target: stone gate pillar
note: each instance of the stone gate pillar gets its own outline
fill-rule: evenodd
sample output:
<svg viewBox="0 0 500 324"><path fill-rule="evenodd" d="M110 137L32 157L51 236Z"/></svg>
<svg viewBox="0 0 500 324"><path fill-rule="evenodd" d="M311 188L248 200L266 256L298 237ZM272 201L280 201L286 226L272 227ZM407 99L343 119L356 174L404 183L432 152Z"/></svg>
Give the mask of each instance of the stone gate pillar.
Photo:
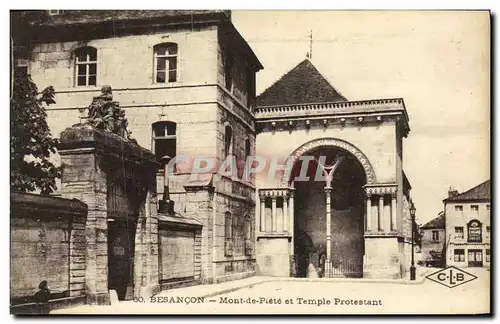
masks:
<svg viewBox="0 0 500 324"><path fill-rule="evenodd" d="M158 252L156 202L156 164L154 156L151 152L120 136L98 129L87 124L69 127L61 133L58 151L61 157L62 167L62 196L66 198L77 198L88 205L88 215L85 227L86 254L85 259L85 277L80 279L85 285L88 304L110 304L108 281L108 223L125 212L117 211L113 214L109 209L110 190L109 183L119 170L126 174L122 180L129 183L129 188L133 186L134 194L141 200L136 203L138 207L134 257L134 294L137 295L145 291L152 293L158 290Z"/></svg>
<svg viewBox="0 0 500 324"><path fill-rule="evenodd" d="M396 230L395 225L397 222L397 184L371 184L365 186L366 196L366 231L364 236L365 246L365 252L363 266L363 278L392 279L399 279L403 277L402 268L403 260L400 252L399 243L402 238L402 234ZM372 198L376 202L372 205Z"/></svg>

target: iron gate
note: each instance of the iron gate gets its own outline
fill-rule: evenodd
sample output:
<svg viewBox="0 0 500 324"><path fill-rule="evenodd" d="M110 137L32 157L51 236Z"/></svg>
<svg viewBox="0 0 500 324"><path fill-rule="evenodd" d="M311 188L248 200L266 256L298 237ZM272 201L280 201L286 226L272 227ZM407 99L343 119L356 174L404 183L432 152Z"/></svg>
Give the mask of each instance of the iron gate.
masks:
<svg viewBox="0 0 500 324"><path fill-rule="evenodd" d="M330 273L328 277L333 278L362 278L363 272L363 262L362 258L358 257L345 257L343 258L339 258L330 262L331 268Z"/></svg>

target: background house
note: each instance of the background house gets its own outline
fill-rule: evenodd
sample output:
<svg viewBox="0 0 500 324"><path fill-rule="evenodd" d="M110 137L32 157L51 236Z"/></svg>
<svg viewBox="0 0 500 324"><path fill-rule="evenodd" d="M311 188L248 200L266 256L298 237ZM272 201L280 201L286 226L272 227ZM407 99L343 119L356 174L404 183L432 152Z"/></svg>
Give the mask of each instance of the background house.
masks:
<svg viewBox="0 0 500 324"><path fill-rule="evenodd" d="M430 266L439 267L443 265L443 254L446 240L445 235L445 219L444 212L440 212L437 217L420 227L421 231L421 260L423 265Z"/></svg>
<svg viewBox="0 0 500 324"><path fill-rule="evenodd" d="M449 191L449 197L443 201L445 208L447 244L447 251L446 266L451 265L459 267L488 267L490 264L491 253L490 246L490 235L491 231L490 224L491 217L490 213L491 203L491 187L490 180L488 180L462 193L452 190Z"/></svg>

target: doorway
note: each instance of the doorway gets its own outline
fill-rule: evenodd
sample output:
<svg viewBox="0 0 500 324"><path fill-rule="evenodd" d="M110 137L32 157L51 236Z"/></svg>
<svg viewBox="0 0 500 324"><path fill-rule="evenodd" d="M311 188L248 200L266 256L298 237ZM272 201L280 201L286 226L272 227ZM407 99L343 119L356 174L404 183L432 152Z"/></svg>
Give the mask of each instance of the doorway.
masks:
<svg viewBox="0 0 500 324"><path fill-rule="evenodd" d="M483 267L483 261L482 254L483 254L482 250L474 249L470 249L468 252L468 266L471 267Z"/></svg>
<svg viewBox="0 0 500 324"><path fill-rule="evenodd" d="M108 290L116 290L119 300L131 300L133 297L134 277L133 279L135 240L136 222L129 219L115 219L111 222L108 222Z"/></svg>
<svg viewBox="0 0 500 324"><path fill-rule="evenodd" d="M364 237L364 199L365 195L363 187L366 183L364 170L356 158L349 153L334 147L325 147L309 152L304 155L321 156L326 157L326 165L331 165L340 155L344 157L333 174L333 179L331 183L330 224L331 244L327 246L326 195L325 188L326 184L324 180L314 179L318 165L312 161L309 165L308 174L310 179L306 181L294 181L295 192L294 243L294 255L297 277L314 277L361 278L363 273ZM298 161L299 166L295 166L293 176L298 177L296 171L300 171L301 167ZM325 271L327 261L329 261L330 274ZM328 250L329 248L330 260L327 260Z"/></svg>

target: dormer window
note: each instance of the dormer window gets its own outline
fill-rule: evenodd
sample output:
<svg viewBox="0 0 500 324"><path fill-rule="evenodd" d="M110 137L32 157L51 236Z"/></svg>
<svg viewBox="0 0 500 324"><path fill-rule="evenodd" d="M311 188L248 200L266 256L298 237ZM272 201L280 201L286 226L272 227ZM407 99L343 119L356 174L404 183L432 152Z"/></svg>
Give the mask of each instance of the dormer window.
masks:
<svg viewBox="0 0 500 324"><path fill-rule="evenodd" d="M97 49L92 47L82 47L75 50L75 62L76 86L97 86Z"/></svg>
<svg viewBox="0 0 500 324"><path fill-rule="evenodd" d="M178 70L177 65L178 47L176 43L162 43L164 44L159 44L154 47L155 63L155 83L170 83L177 82L177 74Z"/></svg>

